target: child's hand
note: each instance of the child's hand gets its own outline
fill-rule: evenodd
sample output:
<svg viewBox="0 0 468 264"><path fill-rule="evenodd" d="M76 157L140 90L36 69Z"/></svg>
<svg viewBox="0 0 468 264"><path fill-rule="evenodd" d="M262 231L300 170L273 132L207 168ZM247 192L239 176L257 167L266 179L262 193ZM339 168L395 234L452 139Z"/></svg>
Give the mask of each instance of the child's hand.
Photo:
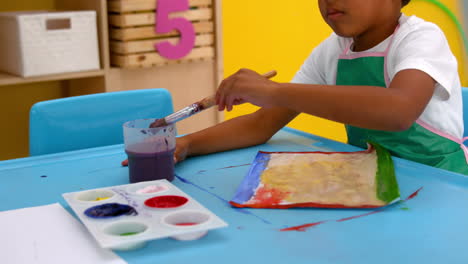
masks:
<svg viewBox="0 0 468 264"><path fill-rule="evenodd" d="M216 101L218 106L218 110L221 111L225 109L228 111L232 111L232 106L248 102L261 107L270 106L274 106L273 99L274 99L273 95L276 90L278 83L269 80L265 77L251 70L245 69L241 69L236 73L223 80L218 89L216 95Z"/></svg>
<svg viewBox="0 0 468 264"><path fill-rule="evenodd" d="M189 145L187 140L183 137L176 139L176 148L174 154L174 163L177 163L183 161L187 156L188 151L188 147ZM122 167L123 166L128 166L128 159L126 159L121 162Z"/></svg>
<svg viewBox="0 0 468 264"><path fill-rule="evenodd" d="M186 137L178 137L180 138L176 138L176 146L174 154L174 162L177 163L182 161L186 159L188 153L189 147L189 143Z"/></svg>

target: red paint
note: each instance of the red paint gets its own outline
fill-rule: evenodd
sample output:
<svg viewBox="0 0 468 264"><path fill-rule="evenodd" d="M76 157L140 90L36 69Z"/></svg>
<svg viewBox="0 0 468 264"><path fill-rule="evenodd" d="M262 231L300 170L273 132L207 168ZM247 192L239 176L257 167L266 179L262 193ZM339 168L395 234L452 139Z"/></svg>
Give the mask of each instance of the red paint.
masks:
<svg viewBox="0 0 468 264"><path fill-rule="evenodd" d="M311 203L313 202L307 203L282 204L267 204L262 201L253 201L252 203L246 204L241 204L231 201L229 201L230 204L235 207L242 208L269 208L280 209L297 208L301 207L306 208L312 207L317 208L344 208L363 209L378 208L382 206L370 205L360 205L359 207L353 206L346 206L342 204L331 204Z"/></svg>
<svg viewBox="0 0 468 264"><path fill-rule="evenodd" d="M420 188L406 198L405 201L409 201L408 200L412 199L417 196L419 192L424 188L422 187L420 187Z"/></svg>
<svg viewBox="0 0 468 264"><path fill-rule="evenodd" d="M257 190L255 195L252 199L253 204L273 205L277 205L281 203L288 194L287 192L283 192L273 188L270 188L263 186Z"/></svg>
<svg viewBox="0 0 468 264"><path fill-rule="evenodd" d="M245 164L232 166L224 167L222 168L218 168L217 170L226 169L238 167L244 166L248 166L251 165L250 162L249 164Z"/></svg>
<svg viewBox="0 0 468 264"><path fill-rule="evenodd" d="M382 212L384 210L377 210L363 214L349 217L336 220L337 222L341 222L350 220L366 216Z"/></svg>
<svg viewBox="0 0 468 264"><path fill-rule="evenodd" d="M174 225L179 226L189 226L196 225L199 223L193 222L184 222L180 223L177 223Z"/></svg>
<svg viewBox="0 0 468 264"><path fill-rule="evenodd" d="M188 199L185 197L173 195L166 195L164 196L159 196L148 199L144 202L145 205L149 207L156 208L172 208L179 207L187 203Z"/></svg>
<svg viewBox="0 0 468 264"><path fill-rule="evenodd" d="M267 151L259 151L260 153L271 154L277 154L286 153L288 154L292 153L301 154L308 154L312 153L321 154L328 154L326 155L335 154L350 154L350 152L332 152L314 151L307 151L299 152L281 151L275 151L271 152ZM352 153L370 153L374 151L374 147L372 145L368 145L368 149L361 151L357 151Z"/></svg>
<svg viewBox="0 0 468 264"><path fill-rule="evenodd" d="M287 228L280 229L280 231L306 231L307 228L319 225L328 221L319 221L321 222L310 223L298 226L295 226Z"/></svg>

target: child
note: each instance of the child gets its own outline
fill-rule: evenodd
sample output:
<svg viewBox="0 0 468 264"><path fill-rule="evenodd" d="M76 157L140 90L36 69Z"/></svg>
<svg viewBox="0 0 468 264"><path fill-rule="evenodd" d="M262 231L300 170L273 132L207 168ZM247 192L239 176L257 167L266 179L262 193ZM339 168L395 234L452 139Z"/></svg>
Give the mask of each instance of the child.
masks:
<svg viewBox="0 0 468 264"><path fill-rule="evenodd" d="M462 142L463 127L461 90L456 61L441 30L435 25L413 16L408 18L400 10L411 0L318 0L320 11L327 24L333 29L334 33L317 47L306 60L293 79L292 83L276 83L250 70L243 69L224 80L216 91L218 110L231 110L234 105L249 102L262 108L254 113L232 119L201 131L177 139L175 161L181 161L188 156L205 154L265 143L275 133L302 112L346 124L349 144L365 148L368 140L381 144L395 156L468 175L467 152Z"/></svg>

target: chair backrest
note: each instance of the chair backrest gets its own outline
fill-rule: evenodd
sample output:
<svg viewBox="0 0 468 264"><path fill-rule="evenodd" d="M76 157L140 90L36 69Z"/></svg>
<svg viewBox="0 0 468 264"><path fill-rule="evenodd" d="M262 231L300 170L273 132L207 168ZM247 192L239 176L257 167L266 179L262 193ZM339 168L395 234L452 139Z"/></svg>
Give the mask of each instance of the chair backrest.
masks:
<svg viewBox="0 0 468 264"><path fill-rule="evenodd" d="M88 148L123 143L123 123L130 120L145 118L161 118L172 113L173 109L172 97L166 89L158 88L154 89L147 89L102 93L71 97L39 102L33 105L30 110L29 145L29 151L31 156Z"/></svg>
<svg viewBox="0 0 468 264"><path fill-rule="evenodd" d="M468 87L462 87L462 91L463 109L464 129L464 137L467 137L468 135Z"/></svg>

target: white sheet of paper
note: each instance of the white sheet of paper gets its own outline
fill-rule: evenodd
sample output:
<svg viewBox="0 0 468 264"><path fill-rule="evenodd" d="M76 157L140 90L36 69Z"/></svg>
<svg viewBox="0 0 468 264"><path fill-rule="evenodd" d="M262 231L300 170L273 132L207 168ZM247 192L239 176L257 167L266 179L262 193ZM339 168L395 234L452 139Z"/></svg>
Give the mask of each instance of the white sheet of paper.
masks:
<svg viewBox="0 0 468 264"><path fill-rule="evenodd" d="M11 264L21 264L25 263L30 264L84 264L124 264L126 262L110 250L101 248L83 225L63 208L60 204L56 204L0 212L0 263Z"/></svg>

